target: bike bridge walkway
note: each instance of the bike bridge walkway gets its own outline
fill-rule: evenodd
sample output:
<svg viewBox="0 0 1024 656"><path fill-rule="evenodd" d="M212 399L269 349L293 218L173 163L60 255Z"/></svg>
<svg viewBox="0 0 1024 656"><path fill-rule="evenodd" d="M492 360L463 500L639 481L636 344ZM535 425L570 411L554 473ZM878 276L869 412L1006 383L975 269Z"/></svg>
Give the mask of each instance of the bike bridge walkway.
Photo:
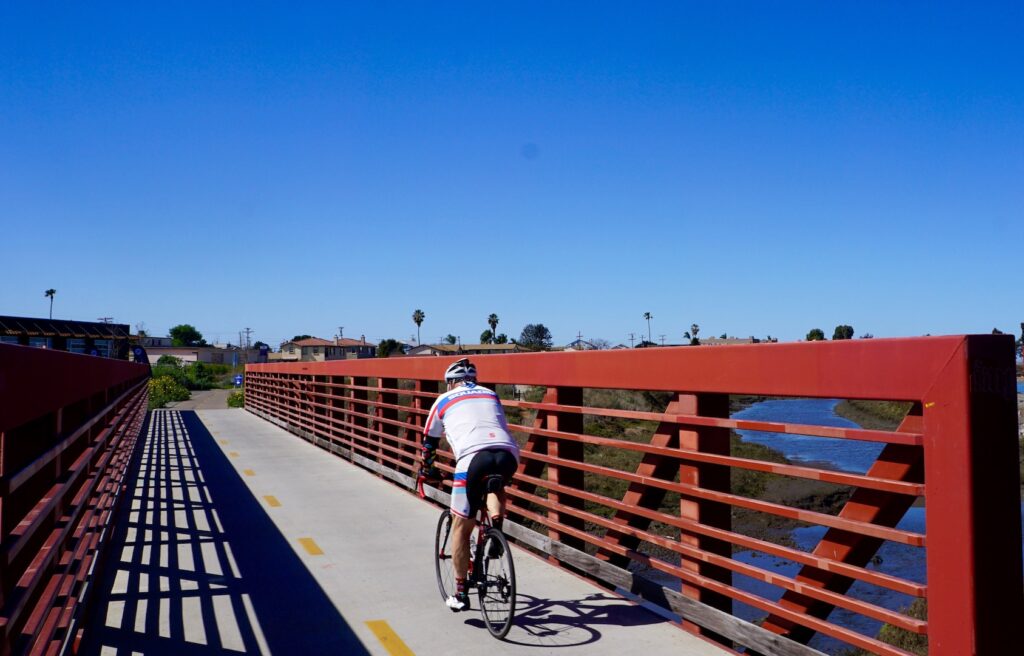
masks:
<svg viewBox="0 0 1024 656"><path fill-rule="evenodd" d="M491 638L477 611L451 614L439 600L430 553L439 508L243 410L177 410L152 411L144 433L143 451L132 465L106 565L93 591L97 605L84 626L79 654L374 654L537 653L539 648L559 647L560 653L722 654L727 652L683 631L661 617L517 548L515 554L520 590L516 623L503 643Z"/></svg>

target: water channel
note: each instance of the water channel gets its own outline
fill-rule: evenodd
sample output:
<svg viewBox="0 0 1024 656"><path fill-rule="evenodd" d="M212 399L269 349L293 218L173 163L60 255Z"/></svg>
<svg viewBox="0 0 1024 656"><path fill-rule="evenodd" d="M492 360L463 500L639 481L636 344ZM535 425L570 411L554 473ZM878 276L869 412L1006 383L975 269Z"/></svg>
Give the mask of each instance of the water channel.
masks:
<svg viewBox="0 0 1024 656"><path fill-rule="evenodd" d="M737 431L743 440L764 445L783 453L792 463L865 474L883 448L882 444L859 441L751 431ZM742 419L825 426L858 427L855 423L836 414L837 399L784 399L758 402L734 414L733 418ZM926 549L885 542L874 560L866 567L915 581L926 583ZM848 592L850 596L890 609L898 610L907 606L914 600L909 596L856 581ZM734 559L786 576L794 576L800 571L800 565L768 555L749 551L734 553ZM881 627L881 622L837 608L829 617L830 621L869 636L875 636ZM736 587L774 601L782 595L780 588L734 573L733 582ZM815 547L827 529L818 525L794 529L789 536L799 548L808 552ZM916 506L909 509L897 528L925 534L925 507ZM809 645L829 654L843 653L849 649L848 645L822 635L816 635ZM758 621L766 615L763 611L734 601L734 614L749 621ZM661 583L678 585L678 580L658 576ZM1024 383L1018 383L1018 392L1024 394Z"/></svg>

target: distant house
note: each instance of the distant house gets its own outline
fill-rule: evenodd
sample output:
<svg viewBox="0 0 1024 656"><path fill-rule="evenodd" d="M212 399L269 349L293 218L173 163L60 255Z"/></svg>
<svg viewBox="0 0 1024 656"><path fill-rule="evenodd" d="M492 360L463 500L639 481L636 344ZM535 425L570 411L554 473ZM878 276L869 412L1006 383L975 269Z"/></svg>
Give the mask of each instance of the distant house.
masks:
<svg viewBox="0 0 1024 656"><path fill-rule="evenodd" d="M564 347L564 350L574 350L579 351L598 350L594 344L588 341L581 339L576 339Z"/></svg>
<svg viewBox="0 0 1024 656"><path fill-rule="evenodd" d="M429 345L425 344L411 348L408 354L414 356L477 355L502 354L524 352L525 350L515 344L469 344L457 345L441 344Z"/></svg>
<svg viewBox="0 0 1024 656"><path fill-rule="evenodd" d="M166 356L174 357L184 363L201 362L207 364L220 364L232 366L237 366L256 362L258 357L258 349L240 349L234 345L225 347L221 346L145 346L149 363L155 365L161 357Z"/></svg>
<svg viewBox="0 0 1024 656"><path fill-rule="evenodd" d="M724 345L755 344L760 343L760 339L751 336L747 338L740 338L730 337L722 338L718 337L700 338L699 340L701 345L709 346Z"/></svg>
<svg viewBox="0 0 1024 656"><path fill-rule="evenodd" d="M281 343L279 353L270 354L269 361L298 361L309 362L348 359L371 358L376 356L376 345L366 342L364 335L360 340L345 338L340 338L333 341L316 338L311 338Z"/></svg>

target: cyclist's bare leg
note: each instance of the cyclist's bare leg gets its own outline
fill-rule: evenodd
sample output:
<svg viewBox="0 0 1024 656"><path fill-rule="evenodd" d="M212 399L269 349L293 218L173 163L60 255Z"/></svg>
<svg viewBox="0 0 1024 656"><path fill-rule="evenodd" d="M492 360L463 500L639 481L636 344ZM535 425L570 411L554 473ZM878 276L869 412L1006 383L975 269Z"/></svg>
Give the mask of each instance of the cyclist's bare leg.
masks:
<svg viewBox="0 0 1024 656"><path fill-rule="evenodd" d="M452 562L455 575L457 579L466 579L469 561L469 539L476 522L473 518L465 518L453 513Z"/></svg>
<svg viewBox="0 0 1024 656"><path fill-rule="evenodd" d="M504 516L505 493L488 493L486 499L486 503L488 515L494 524L499 527Z"/></svg>

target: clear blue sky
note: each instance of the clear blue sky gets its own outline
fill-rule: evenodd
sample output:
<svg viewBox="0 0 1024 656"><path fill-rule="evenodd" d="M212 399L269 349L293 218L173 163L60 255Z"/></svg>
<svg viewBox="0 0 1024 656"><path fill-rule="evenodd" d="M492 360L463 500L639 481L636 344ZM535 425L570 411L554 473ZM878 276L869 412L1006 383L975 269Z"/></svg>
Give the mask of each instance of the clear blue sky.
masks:
<svg viewBox="0 0 1024 656"><path fill-rule="evenodd" d="M153 3L134 5L3 3L0 16L0 314L47 316L46 288L57 288L54 316L89 320L106 315L160 335L177 323L193 323L210 339L234 339L244 326L271 344L300 333L409 338L414 308L425 310L424 342L452 332L473 343L494 311L511 337L532 321L547 324L560 344L582 334L622 343L646 329L643 312L653 312L652 333L676 342L694 321L705 335L776 336L789 341L843 322L880 337L1018 329L1024 317L1024 3L832 3L398 3L366 2L292 6Z"/></svg>

